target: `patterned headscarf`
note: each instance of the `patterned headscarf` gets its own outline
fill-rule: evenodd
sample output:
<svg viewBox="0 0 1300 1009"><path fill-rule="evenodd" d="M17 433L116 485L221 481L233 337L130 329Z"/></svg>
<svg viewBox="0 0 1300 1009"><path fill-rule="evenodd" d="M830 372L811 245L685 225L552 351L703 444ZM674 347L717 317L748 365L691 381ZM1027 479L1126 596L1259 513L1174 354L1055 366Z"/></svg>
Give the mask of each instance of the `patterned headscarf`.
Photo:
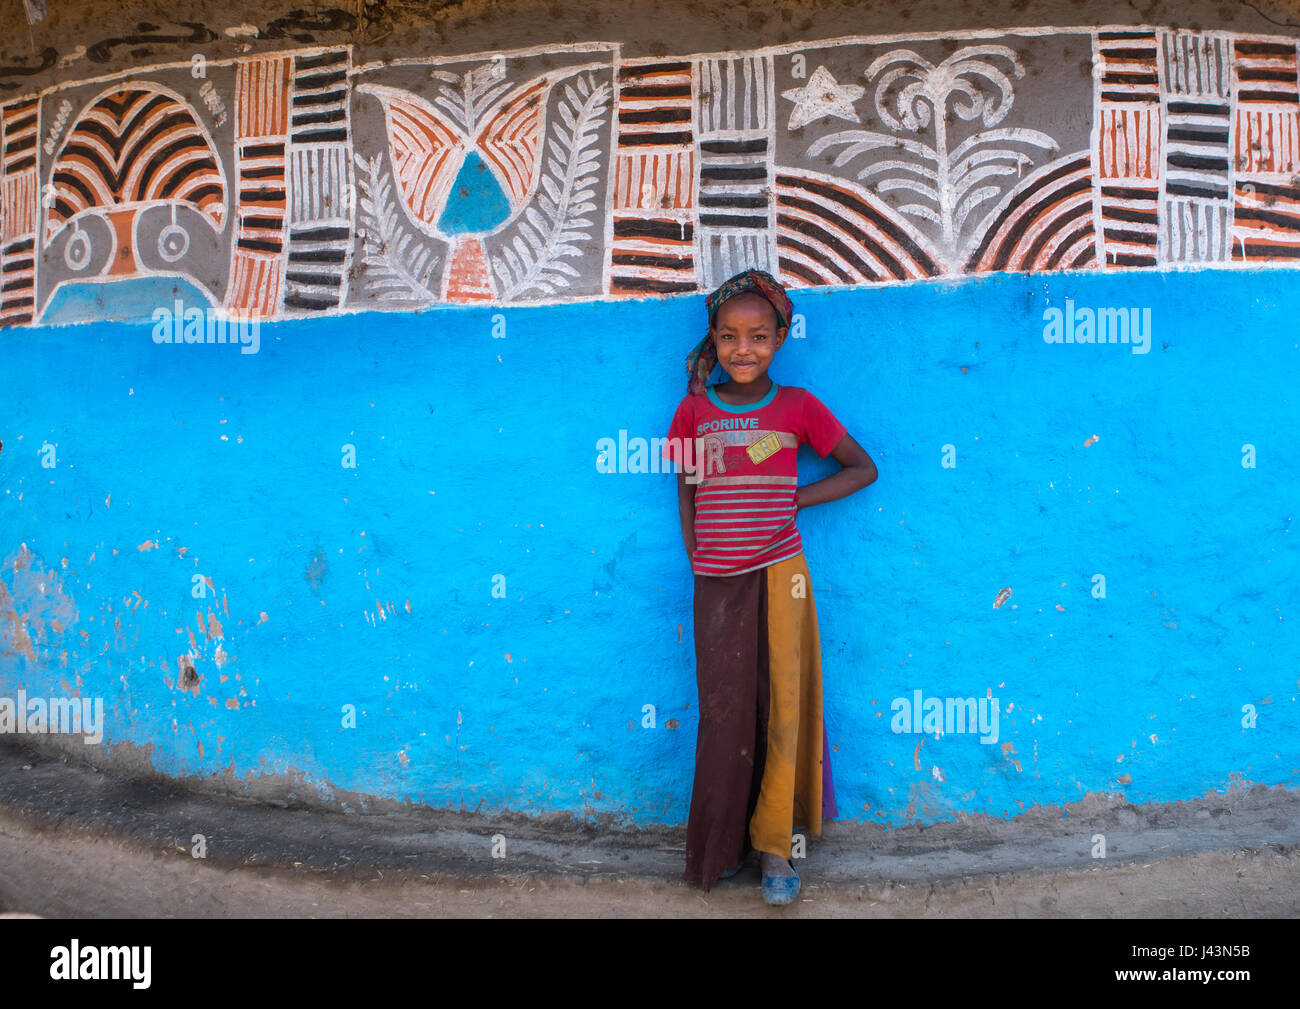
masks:
<svg viewBox="0 0 1300 1009"><path fill-rule="evenodd" d="M742 293L753 292L765 297L773 306L778 316L780 326L789 327L793 316L792 303L783 286L771 275L761 270L751 269L737 274L720 285L706 300L709 323L711 327L719 307L727 300ZM695 346L686 359L689 393L696 394L704 392L709 378L718 361L715 343L711 335L706 333L705 337Z"/></svg>

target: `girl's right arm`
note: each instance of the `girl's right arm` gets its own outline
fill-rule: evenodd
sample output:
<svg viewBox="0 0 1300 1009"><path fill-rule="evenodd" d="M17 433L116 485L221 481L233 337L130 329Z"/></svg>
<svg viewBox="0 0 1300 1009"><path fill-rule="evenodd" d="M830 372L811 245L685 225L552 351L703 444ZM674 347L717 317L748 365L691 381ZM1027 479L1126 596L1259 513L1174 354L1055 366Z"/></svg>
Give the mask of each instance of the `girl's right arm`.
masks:
<svg viewBox="0 0 1300 1009"><path fill-rule="evenodd" d="M678 492L679 510L683 540L688 554L688 560L692 558L696 547L694 527L695 510L694 501L695 491L697 484L688 482L687 478L689 474L684 471L678 473Z"/></svg>

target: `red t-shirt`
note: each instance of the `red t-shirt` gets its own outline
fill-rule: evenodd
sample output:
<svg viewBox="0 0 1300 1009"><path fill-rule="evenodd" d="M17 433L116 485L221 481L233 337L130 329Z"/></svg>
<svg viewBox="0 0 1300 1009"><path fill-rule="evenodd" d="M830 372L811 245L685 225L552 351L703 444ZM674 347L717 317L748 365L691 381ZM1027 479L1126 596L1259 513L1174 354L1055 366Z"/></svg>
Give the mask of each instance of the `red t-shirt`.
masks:
<svg viewBox="0 0 1300 1009"><path fill-rule="evenodd" d="M711 386L705 394L684 396L673 418L662 456L679 463L698 481L695 496L695 549L691 566L696 574L714 576L740 575L795 556L803 549L795 521L797 512L797 449L807 443L824 459L848 432L827 407L805 389L774 384L765 398L745 407L723 403Z"/></svg>

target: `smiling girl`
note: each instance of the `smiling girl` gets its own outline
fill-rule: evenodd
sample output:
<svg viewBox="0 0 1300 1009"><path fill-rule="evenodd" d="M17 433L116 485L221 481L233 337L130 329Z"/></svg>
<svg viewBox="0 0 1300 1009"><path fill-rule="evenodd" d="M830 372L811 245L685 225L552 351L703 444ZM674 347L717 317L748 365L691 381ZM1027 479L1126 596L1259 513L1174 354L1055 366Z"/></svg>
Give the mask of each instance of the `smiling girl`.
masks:
<svg viewBox="0 0 1300 1009"><path fill-rule="evenodd" d="M710 890L719 878L734 875L751 849L760 853L763 898L770 904L789 904L799 892L800 880L790 860L792 833L802 827L820 837L822 820L836 815L822 712L820 649L812 587L795 518L800 509L845 497L876 480L877 469L868 455L819 399L803 388L777 385L767 372L788 334L793 305L781 284L764 271L748 270L729 279L707 298L709 333L686 358L690 390L675 412L664 455L676 459L687 442L695 443L700 472L679 471L678 494L682 533L694 575L694 628L700 715L687 835L685 879ZM795 453L805 443L843 467L830 477L799 487ZM730 381L707 385L715 364L720 365Z"/></svg>

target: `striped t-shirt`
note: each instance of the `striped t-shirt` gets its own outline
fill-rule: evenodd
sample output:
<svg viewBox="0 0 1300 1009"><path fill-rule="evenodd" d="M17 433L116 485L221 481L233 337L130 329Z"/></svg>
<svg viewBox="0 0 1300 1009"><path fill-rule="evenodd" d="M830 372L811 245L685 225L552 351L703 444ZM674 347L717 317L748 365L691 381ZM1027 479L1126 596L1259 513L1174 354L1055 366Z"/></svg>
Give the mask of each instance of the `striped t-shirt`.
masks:
<svg viewBox="0 0 1300 1009"><path fill-rule="evenodd" d="M800 444L808 444L822 457L827 456L847 433L845 428L815 396L799 387L773 385L763 400L742 407L724 403L710 386L705 394L685 396L675 411L663 455L698 475L694 499L696 548L691 560L694 574L714 576L740 575L795 556L803 549L797 526L797 451Z"/></svg>

